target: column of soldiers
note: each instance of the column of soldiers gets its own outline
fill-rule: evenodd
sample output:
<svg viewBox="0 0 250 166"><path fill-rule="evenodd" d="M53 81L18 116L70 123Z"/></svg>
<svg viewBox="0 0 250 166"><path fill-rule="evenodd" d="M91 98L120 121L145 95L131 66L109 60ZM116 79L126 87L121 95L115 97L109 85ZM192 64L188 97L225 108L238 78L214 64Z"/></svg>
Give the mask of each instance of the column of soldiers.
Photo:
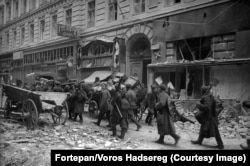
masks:
<svg viewBox="0 0 250 166"><path fill-rule="evenodd" d="M100 81L97 77L94 84L101 87L101 90L99 103L100 113L97 122L94 123L99 126L106 113L109 123L109 128L111 126L112 136L117 136L116 126L120 124L121 132L119 138L124 139L128 129L129 119L136 124L138 132L141 126L134 117L134 110L138 108L136 94L131 85L124 86L122 80L118 83L114 84L112 80L110 80L106 83L100 83ZM173 137L175 141L176 146L180 140L180 136L176 134L174 123L169 109L169 104L170 98L165 83L158 86L152 85L150 94L149 92L145 98L145 106L149 109L146 121L151 126L153 117L156 117L158 133L160 136L156 143L164 144L164 135L169 135ZM54 86L49 84L37 83L31 87L31 90L42 91L67 92L71 94L67 100L69 107L69 119L77 120L78 116L80 119L80 123L82 123L83 119L82 115L85 102L91 100L88 96L89 91L84 83L78 84L80 83L66 85L64 90L57 81ZM201 88L203 96L197 106L201 112L204 112L203 122L201 125L199 136L196 141L190 141L194 144L202 144L203 139L206 138L215 137L218 144L217 148L223 149L224 147L218 128L217 116L215 110L215 99L209 92L209 87L203 87ZM23 88L28 88L24 83Z"/></svg>

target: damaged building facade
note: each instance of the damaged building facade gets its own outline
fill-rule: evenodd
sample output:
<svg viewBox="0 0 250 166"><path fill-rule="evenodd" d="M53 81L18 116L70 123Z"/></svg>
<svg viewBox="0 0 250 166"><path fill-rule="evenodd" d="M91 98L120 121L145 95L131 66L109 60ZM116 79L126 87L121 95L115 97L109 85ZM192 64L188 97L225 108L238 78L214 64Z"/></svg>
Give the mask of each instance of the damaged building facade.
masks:
<svg viewBox="0 0 250 166"><path fill-rule="evenodd" d="M247 20L249 13L249 3L244 1L222 0L115 0L25 0L18 1L13 0L0 0L0 76L7 80L11 76L13 80L20 79L25 83L25 76L30 73L39 71L52 72L59 81L65 81L69 79L82 79L98 76L104 79L116 71L137 77L140 81L149 87L159 75L165 83L171 82L177 91L193 98L200 98L200 86L209 84L215 77L219 82L213 90L222 98L230 98L245 99L249 97L250 82L249 71L249 24ZM65 29L65 33L59 33L59 25L70 27Z"/></svg>
<svg viewBox="0 0 250 166"><path fill-rule="evenodd" d="M250 58L249 49L250 25L247 19L250 13L249 2L237 1L228 1L223 3L177 14L170 15L154 21L153 28L153 43L157 43L159 49L153 50L152 63L148 67L148 79L149 85L153 83L155 79L160 77L165 83L171 82L175 88L180 94L183 99L199 99L201 96L200 88L204 85L212 85L212 93L222 99L235 99L240 101L249 100L250 96Z"/></svg>

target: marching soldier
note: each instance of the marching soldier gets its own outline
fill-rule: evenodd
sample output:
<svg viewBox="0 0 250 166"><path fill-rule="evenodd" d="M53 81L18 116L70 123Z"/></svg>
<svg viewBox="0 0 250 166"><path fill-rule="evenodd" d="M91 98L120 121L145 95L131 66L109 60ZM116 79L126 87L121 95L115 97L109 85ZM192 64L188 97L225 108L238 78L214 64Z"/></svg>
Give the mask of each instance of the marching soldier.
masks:
<svg viewBox="0 0 250 166"><path fill-rule="evenodd" d="M157 123L158 133L160 136L160 138L155 142L158 143L163 144L164 142L164 136L167 135L171 135L175 140L175 144L176 146L180 138L180 136L176 134L174 123L170 115L168 104L169 95L166 93L166 86L165 84L161 84L160 87L160 89L158 97L158 101L155 106L155 109L158 111L157 116Z"/></svg>
<svg viewBox="0 0 250 166"><path fill-rule="evenodd" d="M195 141L190 141L194 144L199 144L201 145L204 138L216 137L215 138L218 144L216 147L219 149L224 149L223 141L222 140L219 132L217 118L216 108L216 104L215 100L213 96L209 91L210 91L210 88L206 86L203 86L201 89L203 97L202 95L202 97L199 104L197 104L197 108L203 113L202 116L203 121L201 125L198 139Z"/></svg>

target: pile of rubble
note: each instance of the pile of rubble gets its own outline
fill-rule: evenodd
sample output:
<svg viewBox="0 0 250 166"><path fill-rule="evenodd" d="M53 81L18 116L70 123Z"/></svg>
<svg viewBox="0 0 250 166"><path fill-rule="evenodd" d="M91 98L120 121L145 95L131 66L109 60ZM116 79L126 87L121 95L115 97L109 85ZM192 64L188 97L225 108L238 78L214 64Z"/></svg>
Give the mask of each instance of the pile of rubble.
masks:
<svg viewBox="0 0 250 166"><path fill-rule="evenodd" d="M219 130L222 136L229 139L240 138L245 138L250 137L250 116L230 116L229 117L228 112L225 111L221 116L226 116L218 121L219 123ZM176 125L179 130L185 131L192 131L192 132L197 134L199 133L200 125L197 121L193 120L195 121L195 125L189 122L182 123L184 122L178 121L177 120ZM192 113L185 113L185 116L191 119L195 119ZM224 115L227 114L227 116Z"/></svg>

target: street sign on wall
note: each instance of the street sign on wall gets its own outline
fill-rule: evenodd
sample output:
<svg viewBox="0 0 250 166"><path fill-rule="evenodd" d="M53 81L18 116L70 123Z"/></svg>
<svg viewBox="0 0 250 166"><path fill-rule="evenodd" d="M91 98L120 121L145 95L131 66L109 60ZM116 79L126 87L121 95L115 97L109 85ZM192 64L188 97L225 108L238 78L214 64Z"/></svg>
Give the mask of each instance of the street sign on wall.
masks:
<svg viewBox="0 0 250 166"><path fill-rule="evenodd" d="M81 31L81 29L73 27L73 26L64 25L62 24L58 24L58 25L57 29L58 27L57 34L59 36L74 38L78 38L79 34Z"/></svg>

